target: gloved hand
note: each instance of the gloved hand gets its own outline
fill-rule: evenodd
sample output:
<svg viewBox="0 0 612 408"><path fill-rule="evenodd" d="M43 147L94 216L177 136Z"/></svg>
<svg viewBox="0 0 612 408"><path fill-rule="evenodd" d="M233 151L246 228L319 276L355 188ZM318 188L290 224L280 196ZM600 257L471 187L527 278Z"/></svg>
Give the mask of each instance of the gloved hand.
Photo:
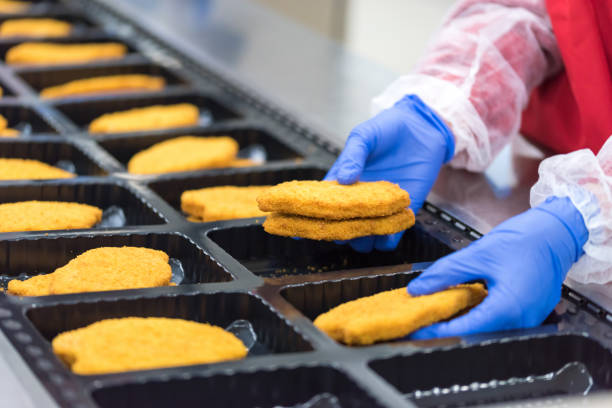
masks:
<svg viewBox="0 0 612 408"><path fill-rule="evenodd" d="M371 119L355 127L351 133L342 152L326 176L325 180L336 180L341 184L351 184L357 181L372 181L385 180L396 183L410 194L411 200L410 208L416 213L421 206L435 181L441 166L452 158L454 150L454 137L442 119L415 95L407 95L392 107L383 111ZM391 250L395 249L403 233L385 236L357 238L349 242L354 249L361 252L368 252L375 248L381 250Z"/></svg>
<svg viewBox="0 0 612 408"><path fill-rule="evenodd" d="M582 249L588 238L588 232L581 215L568 198L549 197L544 203L504 222L480 239L464 249L440 259L409 284L407 290L412 295L426 295L459 284L475 280L485 280L489 293L483 302L466 314L450 321L429 326L414 333L410 338L419 339L463 335L476 333L534 327L542 323L560 300L562 284L569 269L583 253Z"/></svg>

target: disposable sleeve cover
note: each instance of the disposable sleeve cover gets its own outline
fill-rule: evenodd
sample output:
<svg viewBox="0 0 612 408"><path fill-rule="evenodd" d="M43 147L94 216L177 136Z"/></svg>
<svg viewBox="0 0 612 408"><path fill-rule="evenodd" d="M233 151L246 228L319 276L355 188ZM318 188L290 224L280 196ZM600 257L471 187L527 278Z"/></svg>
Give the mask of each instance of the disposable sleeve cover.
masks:
<svg viewBox="0 0 612 408"><path fill-rule="evenodd" d="M425 56L417 66L415 73L398 78L380 95L372 100L372 110L374 114L391 106L406 94L416 94L445 120L454 133L456 145L454 158L449 165L474 171L483 171L511 137L518 132L522 112L526 106L531 91L545 79L558 72L562 65L561 57L546 9L545 0L463 0L452 10Z"/></svg>
<svg viewBox="0 0 612 408"><path fill-rule="evenodd" d="M539 168L539 181L531 188L530 203L533 208L545 200L548 196L568 197L581 214L587 228L589 235L587 243L583 247L585 254L573 266L568 273L568 277L580 283L606 283L612 281L612 135L596 156L588 148L563 155L553 156L543 161Z"/></svg>

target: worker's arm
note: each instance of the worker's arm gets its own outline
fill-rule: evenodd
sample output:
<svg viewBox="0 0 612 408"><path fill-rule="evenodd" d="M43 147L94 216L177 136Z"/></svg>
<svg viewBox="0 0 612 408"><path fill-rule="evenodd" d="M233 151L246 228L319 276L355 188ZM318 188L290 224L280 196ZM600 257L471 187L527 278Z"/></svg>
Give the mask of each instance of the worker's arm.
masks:
<svg viewBox="0 0 612 408"><path fill-rule="evenodd" d="M545 0L462 0L455 6L413 75L402 76L373 101L373 110L377 112L390 106L407 94L416 94L448 123L455 137L455 153L450 165L474 171L483 171L509 139L517 133L520 125L521 114L526 106L531 91L545 79L560 70L562 62L545 5Z"/></svg>

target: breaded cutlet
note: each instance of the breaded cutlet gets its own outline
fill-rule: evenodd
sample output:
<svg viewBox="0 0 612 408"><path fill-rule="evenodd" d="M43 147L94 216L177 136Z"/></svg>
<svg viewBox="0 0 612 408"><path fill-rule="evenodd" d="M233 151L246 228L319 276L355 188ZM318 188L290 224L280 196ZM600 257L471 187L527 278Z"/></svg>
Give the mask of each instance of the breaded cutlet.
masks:
<svg viewBox="0 0 612 408"><path fill-rule="evenodd" d="M96 207L90 205L71 202L41 201L23 201L17 202L0 204L0 232L32 231L45 230L73 229L88 228L92 227L100 221L102 217L102 210Z"/></svg>
<svg viewBox="0 0 612 408"><path fill-rule="evenodd" d="M257 206L256 197L270 186L250 186L246 187L230 186L221 186L185 191L181 196L181 209L186 213L193 217L198 218L205 222L243 218L258 217L265 215Z"/></svg>
<svg viewBox="0 0 612 408"><path fill-rule="evenodd" d="M360 182L350 185L342 185L334 181L294 180L273 186L256 199L262 211L296 215L333 220L386 216L400 212L410 204L410 199L408 193L395 184L386 181L366 182Z"/></svg>
<svg viewBox="0 0 612 408"><path fill-rule="evenodd" d="M27 11L31 7L32 3L31 1L9 0L0 0L0 13L18 13Z"/></svg>
<svg viewBox="0 0 612 408"><path fill-rule="evenodd" d="M183 136L163 141L135 154L128 163L128 172L136 174L156 174L197 170L210 168L227 167L232 163L239 149L238 143L232 138L227 136L211 137Z"/></svg>
<svg viewBox="0 0 612 408"><path fill-rule="evenodd" d="M72 29L72 24L65 21L49 18L21 18L6 20L0 24L0 37L12 37L16 36L23 37L64 37L69 35Z"/></svg>
<svg viewBox="0 0 612 408"><path fill-rule="evenodd" d="M390 340L404 337L421 328L450 318L467 309L479 304L487 295L487 291L481 283L461 285L429 295L414 297L410 296L405 287L379 293L344 303L317 317L314 321L314 325L334 339L348 345L368 345L376 342Z"/></svg>
<svg viewBox="0 0 612 408"><path fill-rule="evenodd" d="M38 179L52 179L71 178L76 176L69 172L36 160L28 159L0 158L0 180Z"/></svg>
<svg viewBox="0 0 612 408"><path fill-rule="evenodd" d="M396 213L388 216L339 220L331 220L278 213L273 213L268 215L263 225L265 231L271 234L289 237L296 237L327 241L340 240L347 240L364 236L393 234L414 226L415 220L414 213L409 209L403 209Z"/></svg>
<svg viewBox="0 0 612 408"><path fill-rule="evenodd" d="M123 58L127 52L127 48L124 44L110 42L106 43L65 44L59 43L31 42L26 42L14 46L7 51L5 58L5 62L10 65L25 64L36 65L85 63L94 61L116 59Z"/></svg>
<svg viewBox="0 0 612 408"><path fill-rule="evenodd" d="M248 349L235 335L217 326L188 320L154 317L126 317L126 318L102 320L85 327L59 334L52 341L53 352L68 365L74 373L85 375L102 374L188 365L216 363L222 361L242 359L247 355Z"/></svg>
<svg viewBox="0 0 612 408"><path fill-rule="evenodd" d="M135 91L149 91L160 90L164 88L166 84L164 78L160 77L141 74L128 74L124 75L115 75L95 77L75 80L62 84L45 88L40 91L40 96L44 99L86 95L103 94L116 92Z"/></svg>
<svg viewBox="0 0 612 408"><path fill-rule="evenodd" d="M114 133L129 132L191 126L197 125L199 118L199 110L197 106L189 103L182 103L171 105L157 105L141 108L135 108L127 110L105 114L93 120L89 126L90 133Z"/></svg>

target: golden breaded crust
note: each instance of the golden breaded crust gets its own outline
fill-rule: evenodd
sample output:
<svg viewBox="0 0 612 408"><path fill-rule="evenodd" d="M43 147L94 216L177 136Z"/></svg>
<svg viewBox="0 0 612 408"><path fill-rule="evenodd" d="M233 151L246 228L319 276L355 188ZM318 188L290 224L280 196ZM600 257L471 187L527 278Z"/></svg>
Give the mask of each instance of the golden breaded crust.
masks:
<svg viewBox="0 0 612 408"><path fill-rule="evenodd" d="M265 215L257 206L256 197L270 186L250 186L246 187L228 186L221 186L185 191L181 196L181 207L183 211L201 222L208 222L222 220L257 217Z"/></svg>
<svg viewBox="0 0 612 408"><path fill-rule="evenodd" d="M259 206L262 211L274 212L335 220L384 216L396 213L408 206L410 202L408 193L395 184L386 181L366 182L360 182L350 185L342 185L334 181L292 181L279 184L269 189L257 199Z"/></svg>
<svg viewBox="0 0 612 408"><path fill-rule="evenodd" d="M385 235L399 232L413 226L415 222L414 213L409 209L404 209L399 212L388 216L352 219L346 220L329 220L277 213L268 215L263 225L265 231L271 234L290 237L298 237L324 241L344 240L373 235Z"/></svg>
<svg viewBox="0 0 612 408"><path fill-rule="evenodd" d="M8 0L0 0L0 13L16 13L23 12L29 9L31 5L31 1Z"/></svg>
<svg viewBox="0 0 612 408"><path fill-rule="evenodd" d="M72 29L72 24L67 22L49 18L25 18L21 19L12 19L4 21L0 26L0 37L10 37L14 36L33 37L64 37L69 35Z"/></svg>
<svg viewBox="0 0 612 408"><path fill-rule="evenodd" d="M481 283L461 285L434 294L416 297L410 296L405 287L383 292L344 303L317 317L314 322L315 326L337 341L350 345L367 345L372 343L404 337L421 328L450 318L462 311L478 304L487 296L487 291Z"/></svg>
<svg viewBox="0 0 612 408"><path fill-rule="evenodd" d="M43 230L76 229L92 227L100 221L102 216L102 210L96 207L89 205L71 202L37 201L25 201L19 202L0 204L0 232L32 231Z"/></svg>
<svg viewBox="0 0 612 408"><path fill-rule="evenodd" d="M233 138L225 136L215 137L182 136L161 142L139 152L132 157L128 163L128 172L138 174L155 174L197 170L209 168L227 167L232 163L239 149L239 145Z"/></svg>
<svg viewBox="0 0 612 408"><path fill-rule="evenodd" d="M123 91L141 91L146 90L150 91L163 89L166 84L165 79L161 77L139 74L130 74L128 75L118 75L95 77L71 81L60 85L45 88L40 92L40 96L45 99L50 98L56 98L79 95L85 95L109 93Z"/></svg>
<svg viewBox="0 0 612 408"><path fill-rule="evenodd" d="M7 51L5 59L6 63L11 65L18 64L60 64L83 63L99 60L117 59L123 57L127 52L127 47L119 43L97 43L75 44L45 43L39 42L27 42L12 47Z"/></svg>
<svg viewBox="0 0 612 408"><path fill-rule="evenodd" d="M71 173L61 169L36 160L24 159L0 158L0 180L36 179L50 179L71 178L76 176Z"/></svg>
<svg viewBox="0 0 612 408"><path fill-rule="evenodd" d="M197 364L206 364L229 360L243 359L249 351L236 336L217 326L179 319L151 317L147 318L127 317L127 318L103 320L82 328L62 333L55 337L52 342L53 351L77 374L86 375L99 374Z"/></svg>
<svg viewBox="0 0 612 408"><path fill-rule="evenodd" d="M105 114L93 120L89 126L89 131L93 133L117 133L170 128L197 125L199 118L199 111L197 106L187 103L182 103L173 105L158 105L142 108L136 108L128 110Z"/></svg>
<svg viewBox="0 0 612 408"><path fill-rule="evenodd" d="M22 281L15 279L8 282L7 289L7 293L12 295L21 296L42 296L50 294L50 284L53 279L52 274L43 274Z"/></svg>
<svg viewBox="0 0 612 408"><path fill-rule="evenodd" d="M245 158L237 158L235 159L229 163L228 167L249 167L258 166L264 163Z"/></svg>
<svg viewBox="0 0 612 408"><path fill-rule="evenodd" d="M20 135L20 131L10 128L6 128L1 130L0 131L0 137L7 138L14 138L19 136Z"/></svg>

